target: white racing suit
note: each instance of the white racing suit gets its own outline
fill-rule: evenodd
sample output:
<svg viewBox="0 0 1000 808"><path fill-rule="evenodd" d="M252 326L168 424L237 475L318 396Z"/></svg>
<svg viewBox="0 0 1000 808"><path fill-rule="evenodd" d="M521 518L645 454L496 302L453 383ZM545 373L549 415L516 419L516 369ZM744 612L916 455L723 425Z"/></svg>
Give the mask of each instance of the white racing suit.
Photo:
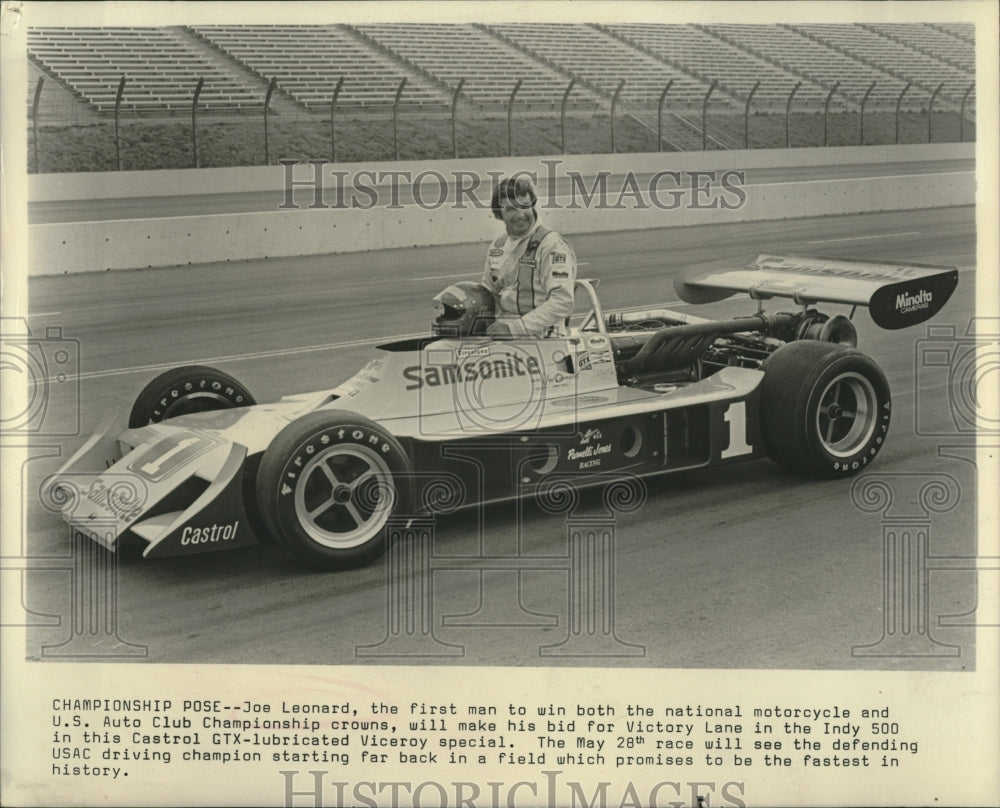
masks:
<svg viewBox="0 0 1000 808"><path fill-rule="evenodd" d="M557 233L537 223L529 233L517 240L504 233L489 246L482 284L493 293L496 303L496 317L507 325L515 336L532 336L537 337L562 336L566 334L566 319L572 314L574 306L574 287L577 271L576 257L571 246Z"/></svg>

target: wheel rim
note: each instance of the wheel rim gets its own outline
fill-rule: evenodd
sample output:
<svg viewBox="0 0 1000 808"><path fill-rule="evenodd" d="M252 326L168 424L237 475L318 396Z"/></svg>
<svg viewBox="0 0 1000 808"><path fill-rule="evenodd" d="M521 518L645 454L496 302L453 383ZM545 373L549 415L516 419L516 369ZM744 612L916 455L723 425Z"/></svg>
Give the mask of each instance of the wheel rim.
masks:
<svg viewBox="0 0 1000 808"><path fill-rule="evenodd" d="M200 392L182 396L166 407L161 420L164 420L182 415L219 410L232 407L232 402L224 396L210 392Z"/></svg>
<svg viewBox="0 0 1000 808"><path fill-rule="evenodd" d="M835 377L823 391L815 417L817 433L825 451L834 456L843 458L852 456L868 442L875 430L877 415L877 396L872 383L862 375L855 373L847 373Z"/></svg>
<svg viewBox="0 0 1000 808"><path fill-rule="evenodd" d="M358 546L376 536L384 526L394 506L396 497L391 471L385 460L366 446L340 445L326 448L307 463L299 475L295 491L296 516L300 525L313 540L326 547L342 549Z"/></svg>

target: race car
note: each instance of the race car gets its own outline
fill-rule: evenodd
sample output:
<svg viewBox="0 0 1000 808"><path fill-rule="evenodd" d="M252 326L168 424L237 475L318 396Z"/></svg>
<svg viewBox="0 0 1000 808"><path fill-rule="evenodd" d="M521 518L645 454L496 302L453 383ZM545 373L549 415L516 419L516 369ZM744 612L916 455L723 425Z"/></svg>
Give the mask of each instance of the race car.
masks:
<svg viewBox="0 0 1000 808"><path fill-rule="evenodd" d="M824 302L866 307L878 327L896 329L922 322L939 312L957 285L958 271L951 267L762 254L743 266L699 269L677 279L674 290L683 301L699 305L744 292L756 303L756 312L732 320L712 320L664 308L603 312L594 281L577 281L578 298L586 301L565 338L501 340L484 336L493 303L477 284L457 284L439 295L431 335L377 345L374 356L357 374L330 389L287 396L271 404L257 404L248 388L226 373L204 366L184 366L162 373L138 394L124 431L112 421L97 431L50 480L46 494L74 529L113 551L127 541L142 542L147 558L219 550L275 539L308 566L344 570L369 563L385 552L389 527L431 513L507 498L533 496L552 478L582 486L610 475L665 474L767 457L799 473L822 477L847 477L869 466L885 443L891 416L891 396L885 375L874 360L857 350L857 331L848 315L826 316L813 307ZM766 313L763 302L777 297L792 301L795 311Z"/></svg>

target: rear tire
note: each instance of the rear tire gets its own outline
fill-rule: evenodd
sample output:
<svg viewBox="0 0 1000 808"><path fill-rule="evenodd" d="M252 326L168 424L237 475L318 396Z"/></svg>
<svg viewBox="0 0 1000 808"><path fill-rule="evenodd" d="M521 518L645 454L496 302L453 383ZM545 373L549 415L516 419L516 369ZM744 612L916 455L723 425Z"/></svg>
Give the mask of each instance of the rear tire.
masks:
<svg viewBox="0 0 1000 808"><path fill-rule="evenodd" d="M195 365L175 368L156 377L145 386L136 398L129 417L128 428L137 428L182 415L256 405L254 397L244 385L228 374L210 367Z"/></svg>
<svg viewBox="0 0 1000 808"><path fill-rule="evenodd" d="M409 508L411 495L411 465L406 452L395 438L369 419L348 411L325 410L306 414L286 426L274 439L262 458L256 485L257 501L266 527L295 556L313 567L334 570L358 568L380 557L387 549L386 527L392 515Z"/></svg>
<svg viewBox="0 0 1000 808"><path fill-rule="evenodd" d="M871 358L851 348L819 341L804 340L792 342L778 349L765 363L761 399L761 428L769 458L793 471L810 476L834 478L853 475L869 465L883 445L888 431L891 412L891 395L885 374Z"/></svg>

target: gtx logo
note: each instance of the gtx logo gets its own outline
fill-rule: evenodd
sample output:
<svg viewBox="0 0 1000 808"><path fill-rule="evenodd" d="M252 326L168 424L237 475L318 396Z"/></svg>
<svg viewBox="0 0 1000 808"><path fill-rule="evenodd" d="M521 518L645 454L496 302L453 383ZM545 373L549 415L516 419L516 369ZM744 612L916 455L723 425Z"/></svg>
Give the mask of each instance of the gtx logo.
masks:
<svg viewBox="0 0 1000 808"><path fill-rule="evenodd" d="M444 385L450 385L482 379L497 378L512 378L516 376L540 375L541 371L538 359L534 357L507 356L490 360L432 366L411 365L403 370L404 377L413 383L406 386L407 390L419 389L425 386L434 387Z"/></svg>
<svg viewBox="0 0 1000 808"><path fill-rule="evenodd" d="M922 289L915 295L904 293L897 295L895 306L897 312L903 313L921 309L927 308L933 300L932 292Z"/></svg>

